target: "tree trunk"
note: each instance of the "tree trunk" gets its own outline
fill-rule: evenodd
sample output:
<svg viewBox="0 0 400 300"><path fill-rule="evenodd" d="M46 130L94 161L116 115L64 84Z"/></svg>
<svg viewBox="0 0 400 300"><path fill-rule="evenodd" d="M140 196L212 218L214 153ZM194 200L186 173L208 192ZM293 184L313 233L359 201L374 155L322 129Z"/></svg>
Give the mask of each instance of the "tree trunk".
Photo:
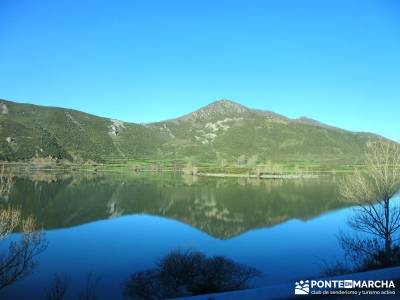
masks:
<svg viewBox="0 0 400 300"><path fill-rule="evenodd" d="M386 266L390 266L392 257L391 252L392 246L392 242L390 230L390 199L385 199L384 203L385 215L385 237L384 235L385 243L385 264Z"/></svg>

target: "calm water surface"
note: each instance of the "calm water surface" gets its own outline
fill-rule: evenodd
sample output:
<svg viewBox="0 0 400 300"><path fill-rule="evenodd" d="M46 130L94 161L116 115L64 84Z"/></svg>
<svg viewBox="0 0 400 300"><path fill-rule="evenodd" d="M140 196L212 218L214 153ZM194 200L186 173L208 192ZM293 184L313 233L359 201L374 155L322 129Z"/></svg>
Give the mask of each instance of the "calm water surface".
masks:
<svg viewBox="0 0 400 300"><path fill-rule="evenodd" d="M153 267L157 260L170 251L176 249L189 249L198 250L210 255L223 255L236 261L253 266L261 270L265 276L254 282L255 286L284 282L319 274L323 263L340 259L343 255L336 238L340 230L347 230L345 219L352 211L350 204L340 200L337 193L337 178L331 178L283 181L279 180L226 179L168 176L104 175L100 176L37 174L17 180L10 195L1 201L2 206L10 205L20 207L25 215L34 215L45 231L49 246L38 258L39 264L32 275L4 290L0 297L15 299L42 299L46 288L56 273L68 276L70 283L70 296L75 296L90 272L99 278L98 293L102 299L122 299L122 285L131 273ZM16 232L12 238L19 237Z"/></svg>

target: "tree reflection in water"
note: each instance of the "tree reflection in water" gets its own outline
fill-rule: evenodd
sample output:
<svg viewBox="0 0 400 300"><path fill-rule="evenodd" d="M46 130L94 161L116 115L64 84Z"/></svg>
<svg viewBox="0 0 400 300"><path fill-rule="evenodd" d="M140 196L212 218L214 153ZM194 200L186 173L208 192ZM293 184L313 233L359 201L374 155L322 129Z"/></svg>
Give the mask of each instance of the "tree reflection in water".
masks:
<svg viewBox="0 0 400 300"><path fill-rule="evenodd" d="M47 247L47 243L42 232L38 228L35 220L32 216L23 217L20 210L8 206L0 209L0 243L9 248L0 253L0 290L11 285L17 281L31 274L36 266L36 256L43 252ZM14 181L12 174L6 170L3 165L0 171L0 201L6 201L11 191ZM13 240L10 235L17 230L21 233L19 240Z"/></svg>
<svg viewBox="0 0 400 300"><path fill-rule="evenodd" d="M45 300L64 300L68 299L87 300L95 300L99 299L97 291L97 287L100 282L100 278L96 276L92 273L88 273L86 279L85 283L79 293L76 297L71 297L71 293L69 290L70 284L68 276L66 275L55 274L53 280L45 291Z"/></svg>

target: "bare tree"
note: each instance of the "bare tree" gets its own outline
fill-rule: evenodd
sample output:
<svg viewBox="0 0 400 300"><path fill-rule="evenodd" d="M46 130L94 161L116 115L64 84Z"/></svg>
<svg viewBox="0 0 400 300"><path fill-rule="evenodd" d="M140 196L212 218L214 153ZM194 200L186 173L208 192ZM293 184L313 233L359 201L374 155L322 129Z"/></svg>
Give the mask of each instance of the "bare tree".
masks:
<svg viewBox="0 0 400 300"><path fill-rule="evenodd" d="M62 300L66 299L66 297L68 290L68 286L69 284L68 279L66 275L62 276L58 274L56 274L51 284L47 290L45 292L45 296L46 300Z"/></svg>
<svg viewBox="0 0 400 300"><path fill-rule="evenodd" d="M186 165L182 170L182 171L184 175L197 175L198 173L198 168L194 165L192 161L189 161Z"/></svg>
<svg viewBox="0 0 400 300"><path fill-rule="evenodd" d="M11 209L8 209L9 213L3 214L14 220L8 223L6 221L5 224L19 224L15 227L22 231L20 241L10 241L9 244L8 251L1 254L0 261L0 290L12 284L16 281L25 277L31 274L36 265L35 257L44 251L47 247L47 243L41 231L38 231L35 221L32 217L25 218L21 218L20 215ZM5 232L15 225L10 225L7 230L1 231ZM7 239L5 235L3 235L3 242Z"/></svg>
<svg viewBox="0 0 400 300"><path fill-rule="evenodd" d="M8 243L8 251L4 251L4 253L0 253L0 290L29 275L33 270L36 264L35 257L46 249L47 243L42 232L37 229L37 225L33 217L22 217L21 212L17 209L9 207L4 209L0 209L0 243ZM0 177L0 192L10 191L13 180L11 176L5 173L4 167L2 167ZM21 236L19 241L9 240L10 234L16 231L21 231Z"/></svg>
<svg viewBox="0 0 400 300"><path fill-rule="evenodd" d="M0 240L2 240L6 239L9 235L11 233L18 227L21 221L21 215L20 211L9 207L9 208L4 209L0 210Z"/></svg>
<svg viewBox="0 0 400 300"><path fill-rule="evenodd" d="M66 274L62 276L58 274L54 274L54 279L45 291L45 298L48 300L63 300L72 298L82 300L94 300L98 299L97 292L97 287L99 283L99 278L92 273L89 273L86 278L85 284L84 285L79 293L76 297L69 297L69 279Z"/></svg>
<svg viewBox="0 0 400 300"><path fill-rule="evenodd" d="M14 179L12 175L9 172L8 173L3 163L0 169L0 198L7 198L9 194L14 183Z"/></svg>
<svg viewBox="0 0 400 300"><path fill-rule="evenodd" d="M98 298L97 295L97 287L99 283L100 279L92 273L88 273L86 280L85 285L81 291L79 296L79 300L95 300Z"/></svg>
<svg viewBox="0 0 400 300"><path fill-rule="evenodd" d="M392 244L395 236L398 232L400 228L400 207L391 201L400 188L400 145L396 143L384 140L379 140L368 145L366 156L366 168L363 170L356 170L353 176L342 182L340 190L343 197L349 201L359 204L358 208L353 216L349 218L348 222L351 227L357 231L370 234L377 240L383 240L384 244L384 265L390 265L392 260Z"/></svg>
<svg viewBox="0 0 400 300"><path fill-rule="evenodd" d="M208 257L201 252L193 251L181 251L177 250L169 253L159 261L156 268L134 273L125 284L124 291L125 298L134 299L162 299L195 295L244 289L249 287L249 283L251 279L261 276L261 272L254 268L240 264L222 256Z"/></svg>

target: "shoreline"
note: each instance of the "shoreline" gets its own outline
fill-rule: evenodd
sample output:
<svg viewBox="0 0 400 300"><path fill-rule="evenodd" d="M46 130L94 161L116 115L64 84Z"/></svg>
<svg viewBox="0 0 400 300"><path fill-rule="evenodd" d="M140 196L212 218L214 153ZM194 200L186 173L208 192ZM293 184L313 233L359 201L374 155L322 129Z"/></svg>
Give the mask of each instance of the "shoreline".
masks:
<svg viewBox="0 0 400 300"><path fill-rule="evenodd" d="M79 172L99 174L103 173L136 174L155 174L159 175L164 174L168 174L192 176L216 178L236 178L267 179L285 179L289 180L296 179L313 179L331 175L344 174L352 173L354 170L342 170L338 169L326 170L317 170L302 172L297 172L285 171L273 173L254 173L249 170L241 170L242 172L237 172L238 170L235 172L229 172L229 168L226 170L213 170L214 172L202 169L193 172L191 171L188 172L179 168L153 168L148 166L139 168L126 165L91 164L77 164L73 163L69 164L62 164L54 163L50 164L46 163L7 162L6 162L2 162L2 164L17 173L42 172L59 172L64 173L75 172Z"/></svg>
<svg viewBox="0 0 400 300"><path fill-rule="evenodd" d="M310 174L278 174L264 175L242 174L217 173L199 173L197 174L188 174L186 175L193 176L207 177L226 178L242 178L263 179L287 179L314 178L318 178L322 175Z"/></svg>

